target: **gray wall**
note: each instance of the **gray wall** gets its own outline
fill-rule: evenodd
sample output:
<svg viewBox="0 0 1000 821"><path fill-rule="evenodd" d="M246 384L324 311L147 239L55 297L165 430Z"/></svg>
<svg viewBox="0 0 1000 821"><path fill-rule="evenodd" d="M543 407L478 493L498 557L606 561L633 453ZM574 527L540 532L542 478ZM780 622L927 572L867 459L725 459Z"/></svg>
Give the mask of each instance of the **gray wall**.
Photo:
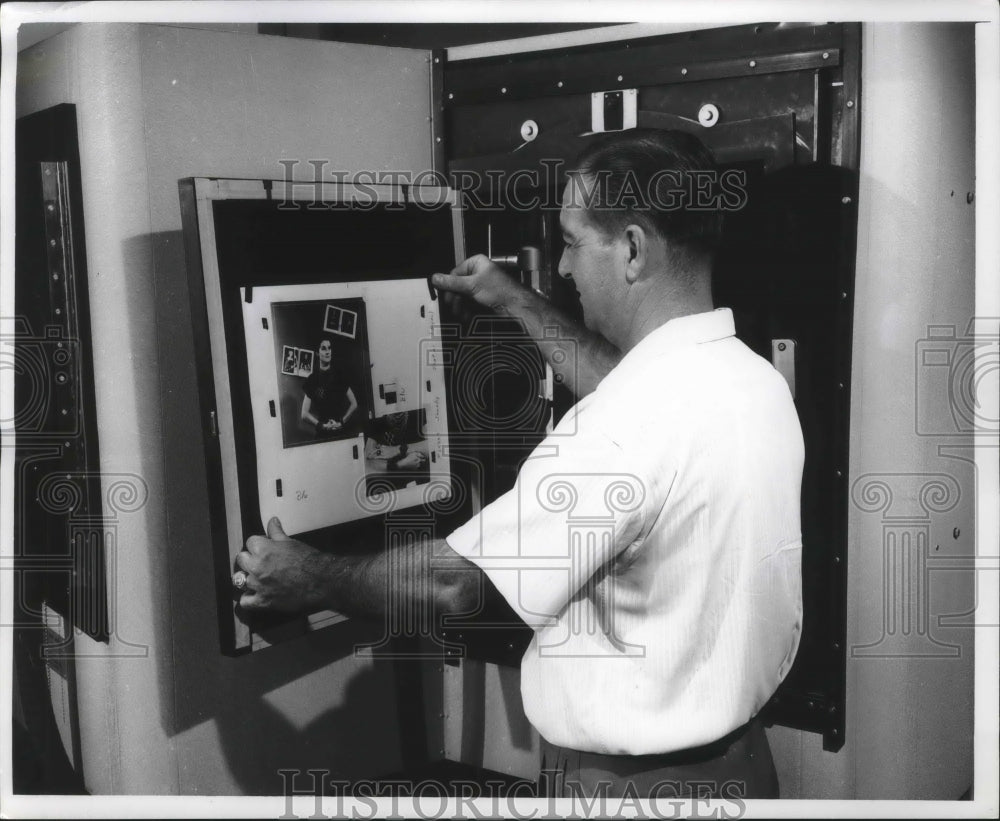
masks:
<svg viewBox="0 0 1000 821"><path fill-rule="evenodd" d="M924 353L929 326L950 326L961 339L975 311L974 207L966 198L974 190L975 48L972 24L865 24L862 43L861 176L854 327L850 472L847 710L846 744L838 754L823 752L819 737L783 728L769 731L785 798L958 799L972 784L973 705L974 491L971 436L955 435L954 411L963 405L949 389L948 368L929 365ZM968 350L945 339L943 347Z"/></svg>
<svg viewBox="0 0 1000 821"><path fill-rule="evenodd" d="M220 655L210 546L206 472L198 411L177 179L201 175L281 179L283 158L326 159L337 169L430 169L429 66L422 52L163 26L80 24L21 53L17 102L18 116L64 102L76 103L79 127L101 460L107 491L120 473L148 491L147 502L118 512L111 578L116 637L108 646L77 638L81 752L87 787L94 793L281 794L278 768L319 767L347 777L370 776L399 768L400 748L392 667L352 658L351 640L368 637L359 627L329 630L240 659Z"/></svg>

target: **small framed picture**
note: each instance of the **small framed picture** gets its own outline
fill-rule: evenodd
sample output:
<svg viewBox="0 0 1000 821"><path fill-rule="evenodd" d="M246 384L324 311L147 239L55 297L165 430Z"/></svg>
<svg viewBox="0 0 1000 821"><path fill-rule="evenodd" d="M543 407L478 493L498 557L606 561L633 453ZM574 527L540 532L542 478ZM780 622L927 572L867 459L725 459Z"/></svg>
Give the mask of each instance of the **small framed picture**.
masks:
<svg viewBox="0 0 1000 821"><path fill-rule="evenodd" d="M354 339L356 335L357 321L357 313L334 305L327 305L324 320L324 331Z"/></svg>
<svg viewBox="0 0 1000 821"><path fill-rule="evenodd" d="M282 362L281 373L287 375L295 375L298 367L299 355L299 349L293 346L285 345L282 352Z"/></svg>
<svg viewBox="0 0 1000 821"><path fill-rule="evenodd" d="M296 376L306 377L310 376L313 370L313 351L305 349L299 349Z"/></svg>

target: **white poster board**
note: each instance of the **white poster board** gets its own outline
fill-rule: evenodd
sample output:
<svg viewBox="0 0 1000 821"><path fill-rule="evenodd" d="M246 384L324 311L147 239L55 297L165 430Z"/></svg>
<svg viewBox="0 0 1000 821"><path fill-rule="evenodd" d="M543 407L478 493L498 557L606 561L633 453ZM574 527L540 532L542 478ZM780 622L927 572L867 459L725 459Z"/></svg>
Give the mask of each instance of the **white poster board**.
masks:
<svg viewBox="0 0 1000 821"><path fill-rule="evenodd" d="M446 498L451 493L446 441L448 426L437 304L423 278L376 281L241 288L262 531L270 517L278 515L287 534L293 535Z"/></svg>

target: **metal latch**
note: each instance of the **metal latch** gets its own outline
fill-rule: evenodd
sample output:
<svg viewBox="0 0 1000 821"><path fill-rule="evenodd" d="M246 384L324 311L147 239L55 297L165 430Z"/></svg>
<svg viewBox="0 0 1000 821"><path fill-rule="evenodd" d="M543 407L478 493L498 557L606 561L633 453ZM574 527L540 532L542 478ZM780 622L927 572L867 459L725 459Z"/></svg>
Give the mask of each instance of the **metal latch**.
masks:
<svg viewBox="0 0 1000 821"><path fill-rule="evenodd" d="M794 400L796 394L795 381L795 362L796 342L792 339L771 339L772 353L772 364L785 379Z"/></svg>
<svg viewBox="0 0 1000 821"><path fill-rule="evenodd" d="M591 132L598 133L625 130L635 128L637 124L637 92L636 88L605 91L592 93Z"/></svg>

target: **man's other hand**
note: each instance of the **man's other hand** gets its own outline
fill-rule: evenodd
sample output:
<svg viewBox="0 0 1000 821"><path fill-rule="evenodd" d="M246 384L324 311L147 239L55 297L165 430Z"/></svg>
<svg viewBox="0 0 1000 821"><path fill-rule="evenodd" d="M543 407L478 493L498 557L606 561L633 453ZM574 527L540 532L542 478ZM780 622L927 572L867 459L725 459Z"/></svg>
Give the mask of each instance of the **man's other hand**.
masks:
<svg viewBox="0 0 1000 821"><path fill-rule="evenodd" d="M241 607L248 610L273 610L285 612L310 613L327 607L328 586L326 582L331 556L286 535L278 518L273 516L267 526L267 536L253 536L246 541L246 549L236 556L236 566L247 574L247 581L239 602Z"/></svg>
<svg viewBox="0 0 1000 821"><path fill-rule="evenodd" d="M522 286L484 255L476 255L467 259L447 274L435 274L432 279L433 285L443 291L464 296L483 306L498 312L504 312L524 290Z"/></svg>

